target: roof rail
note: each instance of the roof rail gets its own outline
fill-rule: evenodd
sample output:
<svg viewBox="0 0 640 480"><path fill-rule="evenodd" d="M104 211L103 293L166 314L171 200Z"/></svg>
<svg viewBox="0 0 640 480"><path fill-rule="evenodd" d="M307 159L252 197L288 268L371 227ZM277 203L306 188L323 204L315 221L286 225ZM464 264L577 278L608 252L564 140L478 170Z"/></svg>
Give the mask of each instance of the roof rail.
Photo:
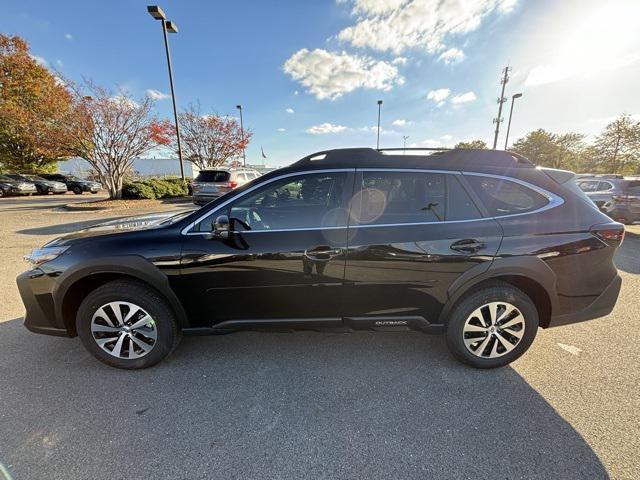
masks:
<svg viewBox="0 0 640 480"><path fill-rule="evenodd" d="M398 148L378 148L377 150L378 152L391 151L447 151L452 150L452 148L444 147L428 147L424 148L414 147L402 147Z"/></svg>

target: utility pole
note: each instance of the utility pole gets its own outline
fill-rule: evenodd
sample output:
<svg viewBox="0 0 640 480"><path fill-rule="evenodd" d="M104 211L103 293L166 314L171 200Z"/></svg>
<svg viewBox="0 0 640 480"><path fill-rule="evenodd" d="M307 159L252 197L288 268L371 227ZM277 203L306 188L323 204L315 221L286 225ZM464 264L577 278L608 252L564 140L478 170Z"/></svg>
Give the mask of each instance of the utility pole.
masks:
<svg viewBox="0 0 640 480"><path fill-rule="evenodd" d="M376 149L379 150L380 129L381 110L381 106L383 103L382 99L377 101L378 109L378 114L377 133L377 144Z"/></svg>
<svg viewBox="0 0 640 480"><path fill-rule="evenodd" d="M509 72L511 71L511 67L507 66L502 70L503 76L501 80L502 87L500 96L497 101L499 106L497 118L494 118L493 121L496 125L493 147L493 149L497 149L497 144L500 124L503 120L501 116L503 103L506 102L506 98L504 97L505 87L509 80Z"/></svg>
<svg viewBox="0 0 640 480"><path fill-rule="evenodd" d="M235 107L239 110L241 133L242 148L243 158L243 167L246 168L246 157L244 141L243 117L242 112L242 106L243 105L239 104Z"/></svg>
<svg viewBox="0 0 640 480"><path fill-rule="evenodd" d="M402 135L403 141L403 150L404 150L403 154L406 155L406 142L409 137L408 135L404 135L403 137Z"/></svg>
<svg viewBox="0 0 640 480"><path fill-rule="evenodd" d="M512 100L511 105L509 116L508 125L505 142L505 146L504 149L507 150L508 146L508 142L509 136L512 117L515 99L522 97L522 93L517 93L512 96Z"/></svg>

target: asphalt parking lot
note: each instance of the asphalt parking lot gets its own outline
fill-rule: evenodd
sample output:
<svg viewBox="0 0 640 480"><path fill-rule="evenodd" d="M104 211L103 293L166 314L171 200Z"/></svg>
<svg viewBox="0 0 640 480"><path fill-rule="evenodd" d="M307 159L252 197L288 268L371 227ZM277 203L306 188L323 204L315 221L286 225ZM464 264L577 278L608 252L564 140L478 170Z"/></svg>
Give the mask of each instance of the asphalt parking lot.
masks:
<svg viewBox="0 0 640 480"><path fill-rule="evenodd" d="M187 479L310 478L531 478L640 479L640 361L638 329L640 294L640 226L631 227L617 258L624 284L616 309L605 319L540 332L531 350L510 367L491 371L472 370L453 361L442 338L414 333L368 333L346 334L304 333L240 333L223 336L184 338L176 353L156 367L142 371L120 371L101 364L85 353L78 339L65 339L31 334L21 326L22 307L13 278L27 266L20 259L25 252L61 234L122 214L118 212L67 212L54 208L63 203L90 199L68 195L63 197L0 198L0 461L19 479L155 478ZM156 209L176 209L173 205L158 204Z"/></svg>

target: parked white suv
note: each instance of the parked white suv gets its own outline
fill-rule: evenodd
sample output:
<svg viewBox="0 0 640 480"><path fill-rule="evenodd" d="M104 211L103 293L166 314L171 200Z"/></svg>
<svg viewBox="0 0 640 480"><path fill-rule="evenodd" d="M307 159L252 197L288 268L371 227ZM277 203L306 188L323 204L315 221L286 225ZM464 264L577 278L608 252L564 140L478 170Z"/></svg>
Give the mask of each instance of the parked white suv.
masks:
<svg viewBox="0 0 640 480"><path fill-rule="evenodd" d="M215 169L205 169L200 171L194 180L192 185L193 189L193 203L197 205L203 205L252 180L262 175L256 170L244 168L217 168Z"/></svg>

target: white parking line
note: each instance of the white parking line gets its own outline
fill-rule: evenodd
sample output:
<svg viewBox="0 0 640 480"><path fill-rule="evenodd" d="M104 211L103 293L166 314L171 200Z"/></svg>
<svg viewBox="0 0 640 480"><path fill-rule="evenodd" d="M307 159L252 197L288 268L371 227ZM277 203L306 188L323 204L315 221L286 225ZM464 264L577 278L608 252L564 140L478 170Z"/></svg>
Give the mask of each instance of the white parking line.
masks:
<svg viewBox="0 0 640 480"><path fill-rule="evenodd" d="M583 351L579 348L571 345L561 344L563 343L557 343L558 346L564 350L574 355L578 356Z"/></svg>

